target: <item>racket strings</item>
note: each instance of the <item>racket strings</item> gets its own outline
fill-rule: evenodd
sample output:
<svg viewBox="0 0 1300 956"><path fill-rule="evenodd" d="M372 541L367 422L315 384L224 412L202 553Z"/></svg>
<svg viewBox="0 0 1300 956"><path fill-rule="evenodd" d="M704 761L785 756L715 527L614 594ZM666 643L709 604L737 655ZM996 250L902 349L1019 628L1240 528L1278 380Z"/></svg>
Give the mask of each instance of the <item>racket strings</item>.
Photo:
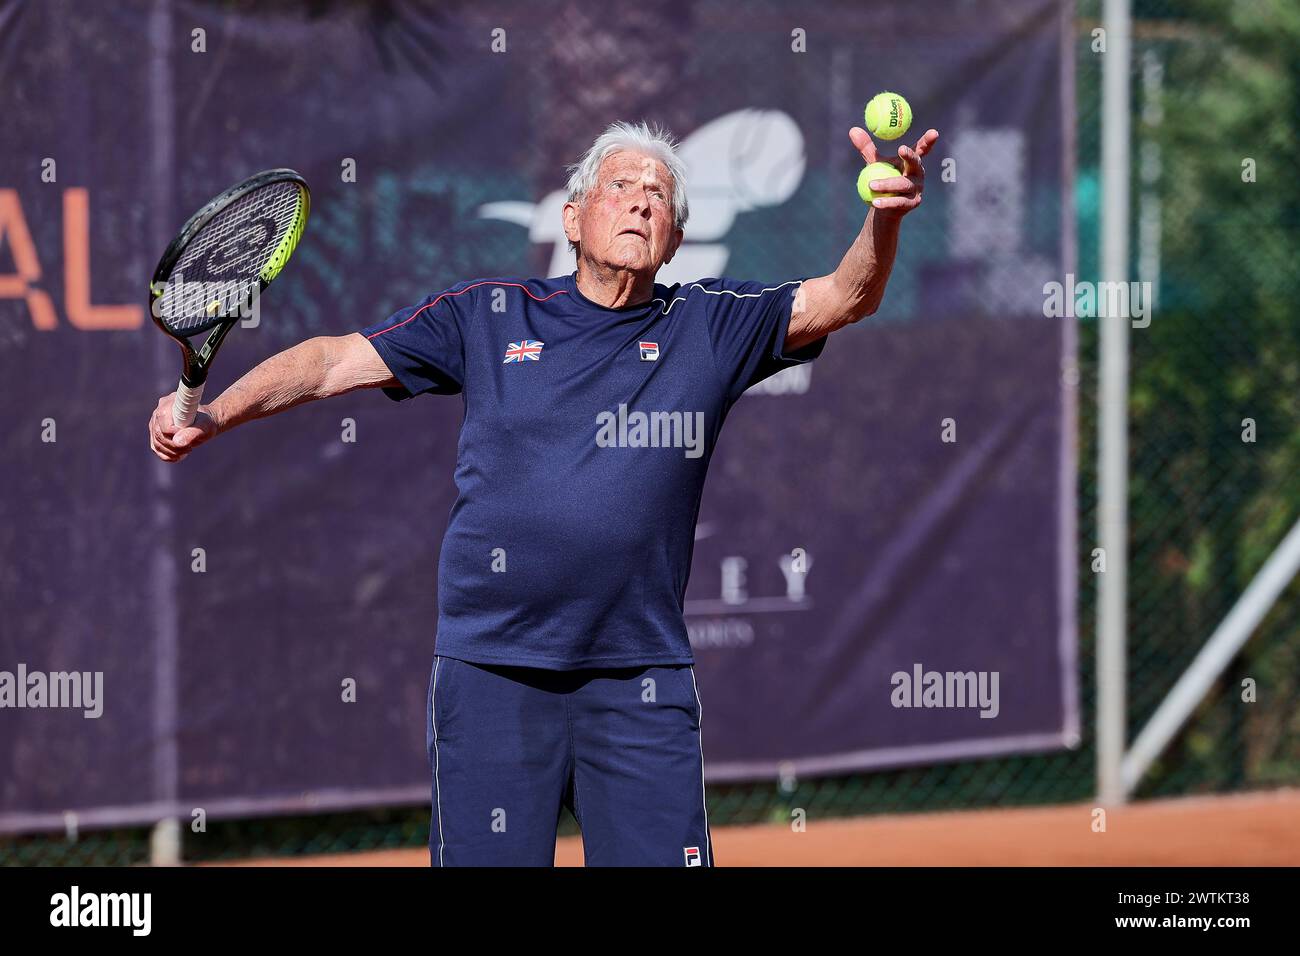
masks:
<svg viewBox="0 0 1300 956"><path fill-rule="evenodd" d="M207 223L186 247L166 281L158 307L160 319L174 332L195 332L211 326L243 309L260 290L262 282L273 278L293 250L305 224L305 192L297 182L277 182L255 190L237 200Z"/></svg>

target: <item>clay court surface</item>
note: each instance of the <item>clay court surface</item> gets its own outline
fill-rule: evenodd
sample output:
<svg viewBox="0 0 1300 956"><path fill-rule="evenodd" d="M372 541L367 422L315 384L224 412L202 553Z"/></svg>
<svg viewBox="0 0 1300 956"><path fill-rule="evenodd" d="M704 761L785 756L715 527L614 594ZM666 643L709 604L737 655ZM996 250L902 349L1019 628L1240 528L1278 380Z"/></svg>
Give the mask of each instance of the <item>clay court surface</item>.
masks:
<svg viewBox="0 0 1300 956"><path fill-rule="evenodd" d="M1300 790L1280 790L1261 793L1143 802L1108 811L1104 834L1092 831L1093 805L1083 804L1025 809L1007 809L818 821L812 818L802 834L780 825L717 828L712 837L718 866L1093 866L1300 866ZM237 865L364 866L429 866L427 848L246 861ZM557 866L582 866L581 838L562 838L555 853Z"/></svg>

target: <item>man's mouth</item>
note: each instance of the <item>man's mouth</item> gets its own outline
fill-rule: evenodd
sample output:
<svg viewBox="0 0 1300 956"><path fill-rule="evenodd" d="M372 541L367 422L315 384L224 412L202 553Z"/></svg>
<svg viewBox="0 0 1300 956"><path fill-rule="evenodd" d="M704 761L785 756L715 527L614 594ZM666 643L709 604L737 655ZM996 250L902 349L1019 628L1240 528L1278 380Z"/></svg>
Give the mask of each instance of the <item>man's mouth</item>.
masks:
<svg viewBox="0 0 1300 956"><path fill-rule="evenodd" d="M632 229L625 229L619 235L634 235L648 242L648 236L640 230Z"/></svg>

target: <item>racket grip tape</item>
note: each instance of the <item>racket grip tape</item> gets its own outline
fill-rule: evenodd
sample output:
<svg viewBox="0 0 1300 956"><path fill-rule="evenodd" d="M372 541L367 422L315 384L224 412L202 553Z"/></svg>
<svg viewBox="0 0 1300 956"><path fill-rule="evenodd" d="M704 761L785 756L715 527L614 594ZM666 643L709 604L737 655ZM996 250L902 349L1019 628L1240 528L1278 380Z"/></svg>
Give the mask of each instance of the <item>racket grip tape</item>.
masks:
<svg viewBox="0 0 1300 956"><path fill-rule="evenodd" d="M179 427L184 427L190 425L196 416L204 388L204 383L192 388L182 381L178 384L173 407L173 421Z"/></svg>

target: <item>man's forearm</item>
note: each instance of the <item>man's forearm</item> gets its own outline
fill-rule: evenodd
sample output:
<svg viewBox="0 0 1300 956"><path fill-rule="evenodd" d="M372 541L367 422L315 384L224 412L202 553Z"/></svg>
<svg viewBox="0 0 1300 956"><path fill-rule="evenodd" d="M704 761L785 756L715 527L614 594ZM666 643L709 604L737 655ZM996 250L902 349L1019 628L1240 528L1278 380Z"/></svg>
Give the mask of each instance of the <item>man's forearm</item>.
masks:
<svg viewBox="0 0 1300 956"><path fill-rule="evenodd" d="M868 215L859 234L833 273L805 281L796 296L784 346L787 351L795 351L876 311L881 303L897 250L899 226L898 217L880 215L873 209Z"/></svg>
<svg viewBox="0 0 1300 956"><path fill-rule="evenodd" d="M338 350L337 339L317 336L270 357L252 369L228 388L208 406L208 412L222 432L250 420L275 414L303 403L340 393L336 383L331 381L331 371Z"/></svg>
<svg viewBox="0 0 1300 956"><path fill-rule="evenodd" d="M836 286L846 305L847 321L852 322L874 313L881 303L896 255L901 220L898 216L882 215L873 209L869 213L859 234L832 275Z"/></svg>

